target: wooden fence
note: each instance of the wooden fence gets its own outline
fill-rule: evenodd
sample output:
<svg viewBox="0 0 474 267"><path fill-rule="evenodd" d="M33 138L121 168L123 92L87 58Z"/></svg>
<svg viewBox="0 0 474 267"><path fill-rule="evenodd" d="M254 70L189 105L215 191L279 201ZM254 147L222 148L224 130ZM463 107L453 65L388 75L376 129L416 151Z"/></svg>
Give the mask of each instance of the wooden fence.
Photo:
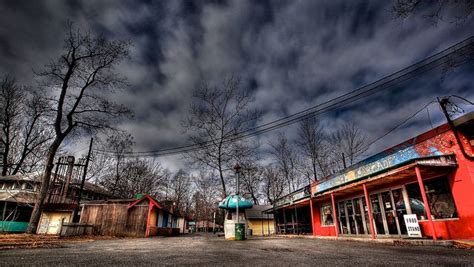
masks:
<svg viewBox="0 0 474 267"><path fill-rule="evenodd" d="M93 225L82 223L72 223L62 222L61 226L60 235L61 237L70 236L91 235L93 234Z"/></svg>
<svg viewBox="0 0 474 267"><path fill-rule="evenodd" d="M128 204L123 204L116 203L112 204L86 204L82 210L80 222L84 224L94 225L93 230L95 234L99 235L122 236L128 236L141 237L145 236L148 205L136 205L128 210Z"/></svg>

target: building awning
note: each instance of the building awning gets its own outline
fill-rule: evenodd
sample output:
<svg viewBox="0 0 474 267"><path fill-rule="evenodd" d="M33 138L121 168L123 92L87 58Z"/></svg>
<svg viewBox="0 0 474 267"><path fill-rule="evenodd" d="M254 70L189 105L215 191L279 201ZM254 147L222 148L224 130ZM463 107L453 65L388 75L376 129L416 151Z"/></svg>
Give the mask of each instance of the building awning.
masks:
<svg viewBox="0 0 474 267"><path fill-rule="evenodd" d="M402 165L374 175L368 176L362 179L322 192L316 193L312 196L321 199L329 198L330 194L338 195L355 193L360 192L362 184L365 184L369 187L379 187L384 185L396 183L402 181L412 180L415 176L415 167L419 167L422 177L431 177L437 175L447 174L457 167L457 164L454 155L443 155L441 156L437 156L421 158L410 161Z"/></svg>
<svg viewBox="0 0 474 267"><path fill-rule="evenodd" d="M6 190L2 192L0 192L0 201L11 202L27 204L34 204L36 197L36 193L31 191L17 190Z"/></svg>

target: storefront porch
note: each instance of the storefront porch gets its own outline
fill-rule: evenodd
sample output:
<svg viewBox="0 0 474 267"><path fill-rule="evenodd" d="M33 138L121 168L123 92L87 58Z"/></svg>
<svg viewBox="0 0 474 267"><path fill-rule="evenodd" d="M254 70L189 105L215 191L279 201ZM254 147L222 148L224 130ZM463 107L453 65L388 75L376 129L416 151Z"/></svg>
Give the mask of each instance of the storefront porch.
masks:
<svg viewBox="0 0 474 267"><path fill-rule="evenodd" d="M274 213L276 233L286 235L293 234L297 235L312 234L312 221L310 203L310 187L309 185L298 190L279 199L272 208L262 211L265 213Z"/></svg>
<svg viewBox="0 0 474 267"><path fill-rule="evenodd" d="M313 215L313 235L356 237L384 238L407 237L407 229L405 224L404 215L409 214L416 214L424 237L429 237L435 239L448 237L442 225L446 221L457 220L457 213L450 187L452 181L452 174L457 165L454 155L443 155L414 159L396 167L372 175L360 180L328 190L318 190L314 188L310 207Z"/></svg>

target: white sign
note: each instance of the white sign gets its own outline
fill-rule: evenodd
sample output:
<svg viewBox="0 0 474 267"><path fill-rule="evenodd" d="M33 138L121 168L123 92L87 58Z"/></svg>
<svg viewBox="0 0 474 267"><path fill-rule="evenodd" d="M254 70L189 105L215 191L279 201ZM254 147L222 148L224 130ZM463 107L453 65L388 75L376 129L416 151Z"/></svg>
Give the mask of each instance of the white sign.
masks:
<svg viewBox="0 0 474 267"><path fill-rule="evenodd" d="M404 219L406 226L406 227L408 234L409 237L417 237L421 238L422 236L421 231L417 217L417 215L415 214L406 214L405 216L404 214Z"/></svg>

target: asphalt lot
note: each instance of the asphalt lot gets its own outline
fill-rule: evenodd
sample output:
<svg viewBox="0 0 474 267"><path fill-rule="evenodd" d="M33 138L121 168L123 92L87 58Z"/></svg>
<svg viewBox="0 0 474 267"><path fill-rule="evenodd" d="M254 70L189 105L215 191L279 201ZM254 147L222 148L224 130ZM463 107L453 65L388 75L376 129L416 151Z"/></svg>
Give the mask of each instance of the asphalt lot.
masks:
<svg viewBox="0 0 474 267"><path fill-rule="evenodd" d="M161 238L100 240L96 241L67 244L60 248L22 249L16 249L0 251L0 266L16 266L33 265L40 266L51 265L60 266L93 265L97 266L152 265L250 265L298 266L307 265L433 265L474 265L474 251L454 248L423 246L397 246L362 242L291 238L277 238L255 239L244 241L226 241L221 237L201 235Z"/></svg>

